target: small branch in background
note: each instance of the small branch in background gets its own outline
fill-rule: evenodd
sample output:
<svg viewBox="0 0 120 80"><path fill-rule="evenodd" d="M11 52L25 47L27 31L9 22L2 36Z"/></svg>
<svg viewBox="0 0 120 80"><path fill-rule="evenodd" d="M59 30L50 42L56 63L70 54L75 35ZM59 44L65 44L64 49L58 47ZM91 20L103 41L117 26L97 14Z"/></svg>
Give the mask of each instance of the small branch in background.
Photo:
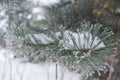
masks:
<svg viewBox="0 0 120 80"><path fill-rule="evenodd" d="M55 67L55 74L56 72L55 80L58 80L58 64L56 62Z"/></svg>

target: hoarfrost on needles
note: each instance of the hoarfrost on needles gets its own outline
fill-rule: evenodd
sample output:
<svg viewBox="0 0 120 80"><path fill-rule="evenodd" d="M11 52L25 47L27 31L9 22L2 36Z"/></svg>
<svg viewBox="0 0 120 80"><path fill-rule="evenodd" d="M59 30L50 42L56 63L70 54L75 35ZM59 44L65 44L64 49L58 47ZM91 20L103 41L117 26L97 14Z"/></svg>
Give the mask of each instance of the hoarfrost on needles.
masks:
<svg viewBox="0 0 120 80"><path fill-rule="evenodd" d="M87 32L81 32L77 33L67 30L66 32L65 30L63 37L64 35L63 40L60 41L60 42L64 47L66 49L74 49L72 48L77 49L79 48L80 49L91 49L89 48L99 49L105 47L104 43L102 42L101 41L97 36L94 38L93 37L91 33ZM97 47L96 45L100 42L101 42ZM76 46L74 45L76 42Z"/></svg>

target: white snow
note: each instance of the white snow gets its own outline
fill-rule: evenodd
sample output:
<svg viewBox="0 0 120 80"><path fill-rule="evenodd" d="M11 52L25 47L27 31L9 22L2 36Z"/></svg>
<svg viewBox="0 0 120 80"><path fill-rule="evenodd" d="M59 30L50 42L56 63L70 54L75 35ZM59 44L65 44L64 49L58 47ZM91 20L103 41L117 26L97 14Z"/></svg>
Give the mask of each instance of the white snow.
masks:
<svg viewBox="0 0 120 80"><path fill-rule="evenodd" d="M5 14L5 10L1 10L3 11L0 11L0 28L4 30L5 32L6 30L7 25L8 26L7 22L7 18L8 18Z"/></svg>
<svg viewBox="0 0 120 80"><path fill-rule="evenodd" d="M38 13L45 14L42 12L44 12L42 8L38 7L34 7L32 10L33 15L34 14Z"/></svg>
<svg viewBox="0 0 120 80"><path fill-rule="evenodd" d="M6 24L7 20L5 19L4 19L0 21L0 28L6 29L4 28L8 25Z"/></svg>
<svg viewBox="0 0 120 80"><path fill-rule="evenodd" d="M39 3L46 5L50 5L56 3L60 2L58 1L60 0L33 0L33 3L36 4L41 4Z"/></svg>
<svg viewBox="0 0 120 80"><path fill-rule="evenodd" d="M101 40L96 36L94 39L91 33L87 32L81 32L77 33L67 30L65 31L63 36L64 36L63 40L60 41L60 42L64 47L66 49L79 49L77 48L81 49L85 49L83 48L87 49L94 48L95 49L99 49L105 47L104 43L102 42L97 46L96 46ZM75 46L74 44L74 40L76 44Z"/></svg>
<svg viewBox="0 0 120 80"><path fill-rule="evenodd" d="M10 51L5 49L1 49L0 52L0 80L57 80L55 79L56 75L56 69L55 65L57 64L53 63L43 63L37 64L27 63L23 63L19 60L18 59L14 59L10 56L12 55L13 57L13 53ZM58 80L79 80L79 75L78 75L74 73L69 72L67 69L63 69L62 67L58 66L58 75L57 73L58 77Z"/></svg>
<svg viewBox="0 0 120 80"><path fill-rule="evenodd" d="M53 40L46 35L42 33L40 34L34 34L30 35L30 34L26 36L26 38L30 38L31 42L34 44L42 44L46 45L54 42L54 40Z"/></svg>
<svg viewBox="0 0 120 80"><path fill-rule="evenodd" d="M3 62L6 60L5 56L2 54L0 54L0 61Z"/></svg>
<svg viewBox="0 0 120 80"><path fill-rule="evenodd" d="M67 30L65 31L64 31L63 35L63 39L59 41L61 42L58 43L62 44L65 49L73 49L77 50L78 48L81 49L93 49L94 47L95 50L98 49L105 47L105 44L102 42L101 41L97 36L93 38L92 34L88 32L81 32L77 33ZM42 33L40 34L35 34L27 35L26 39L29 35L29 37L30 39L33 44L42 44L46 45L52 43L54 43L54 40L46 35ZM60 32L56 32L54 35L55 35L57 39L59 36L60 38L61 34ZM73 44L77 43L76 44L76 45ZM100 41L100 45L99 43Z"/></svg>

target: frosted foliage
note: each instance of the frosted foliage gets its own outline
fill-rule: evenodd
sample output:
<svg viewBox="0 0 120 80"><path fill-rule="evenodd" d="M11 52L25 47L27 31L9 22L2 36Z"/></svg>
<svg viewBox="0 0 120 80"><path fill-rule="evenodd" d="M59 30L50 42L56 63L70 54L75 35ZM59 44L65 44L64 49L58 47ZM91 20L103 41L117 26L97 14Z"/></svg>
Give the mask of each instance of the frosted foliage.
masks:
<svg viewBox="0 0 120 80"><path fill-rule="evenodd" d="M43 45L49 44L54 42L54 40L53 40L46 35L41 33L42 34L37 34L27 35L26 38L30 39L30 41L34 44L45 44Z"/></svg>
<svg viewBox="0 0 120 80"><path fill-rule="evenodd" d="M74 50L81 49L89 49L95 47L94 50L95 49L99 49L105 47L104 43L102 41L96 48L95 46L101 41L98 37L93 38L91 33L87 32L78 33L72 32L67 30L67 31L64 32L64 36L62 40L59 41L59 43L63 45L65 49L76 49ZM47 44L54 43L54 39L51 38L44 34L30 34L32 35L27 35L26 38L30 38L31 42L34 44L42 44L46 45ZM57 39L61 34L59 33L61 32L56 32L55 35ZM74 38L76 45L75 47L72 37Z"/></svg>
<svg viewBox="0 0 120 80"><path fill-rule="evenodd" d="M95 46L101 41L97 36L94 38L93 38L91 33L87 32L83 32L79 33L81 32L78 33L72 32L68 30L64 32L64 35L63 40L60 41L60 42L64 47L66 49L76 49L74 50L82 49L87 49L94 48L95 50L98 49L105 47L104 43L102 41L96 48ZM72 41L75 41L75 43L74 42ZM76 43L76 47L75 44Z"/></svg>
<svg viewBox="0 0 120 80"><path fill-rule="evenodd" d="M72 66L75 69L72 71L77 71L75 70L80 69L82 70L81 74L83 74L82 76L83 80L87 79L88 77L93 75L96 71L100 76L100 72L102 71L105 71L105 73L107 69L105 63L106 58L109 54L110 50L109 47L113 47L108 43L112 43L113 41L112 37L111 36L113 35L112 31L111 31L107 28L106 28L103 30L102 26L99 24L97 24L93 25L88 22L89 23L82 23L81 25L81 29L76 30L76 32L75 32L69 30L65 30L63 26L60 31L55 32L51 32L51 34L42 34L44 33L38 34L24 34L26 35L24 39L27 43L29 43L42 47L40 46L44 46L45 48L45 50L43 50L42 54L38 55L41 57L40 55L45 56L45 60L57 62L68 68ZM102 29L102 33L101 31ZM34 48L33 46L32 48Z"/></svg>
<svg viewBox="0 0 120 80"><path fill-rule="evenodd" d="M55 35L61 38L58 42L59 46L58 47L54 56L56 56L56 59L66 66L72 66L77 69L81 68L83 72L82 71L82 76L83 80L87 79L88 77L93 75L96 71L100 77L101 70L103 72L107 72L107 69L105 63L106 56L110 55L109 54L109 50L111 50L107 48L108 46L109 45L110 47L110 44L106 44L107 43L111 43L113 33L107 29L103 30L103 32L99 31L101 30L101 25L98 24L90 26L90 28L88 28L89 24L85 24L85 26L83 26L83 28L75 32L73 32L69 30L65 30L60 33L61 32L56 32ZM110 38L111 40L109 40ZM56 50L56 47L55 48ZM54 49L53 50L54 52Z"/></svg>

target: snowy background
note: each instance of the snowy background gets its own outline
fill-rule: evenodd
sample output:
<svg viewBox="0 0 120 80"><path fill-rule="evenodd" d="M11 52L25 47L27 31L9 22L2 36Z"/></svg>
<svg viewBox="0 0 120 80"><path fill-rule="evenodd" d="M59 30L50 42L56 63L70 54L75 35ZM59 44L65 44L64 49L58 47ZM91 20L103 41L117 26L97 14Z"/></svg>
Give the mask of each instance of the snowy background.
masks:
<svg viewBox="0 0 120 80"><path fill-rule="evenodd" d="M0 52L0 80L56 80L56 64L54 63L45 63L37 64L22 62L22 60L20 59L13 59L14 54L12 54L14 53L10 51L5 49L1 49ZM63 67L58 66L58 72L57 77L58 75L58 80L79 80L79 75L78 75L74 73L69 72L68 70L63 68Z"/></svg>

